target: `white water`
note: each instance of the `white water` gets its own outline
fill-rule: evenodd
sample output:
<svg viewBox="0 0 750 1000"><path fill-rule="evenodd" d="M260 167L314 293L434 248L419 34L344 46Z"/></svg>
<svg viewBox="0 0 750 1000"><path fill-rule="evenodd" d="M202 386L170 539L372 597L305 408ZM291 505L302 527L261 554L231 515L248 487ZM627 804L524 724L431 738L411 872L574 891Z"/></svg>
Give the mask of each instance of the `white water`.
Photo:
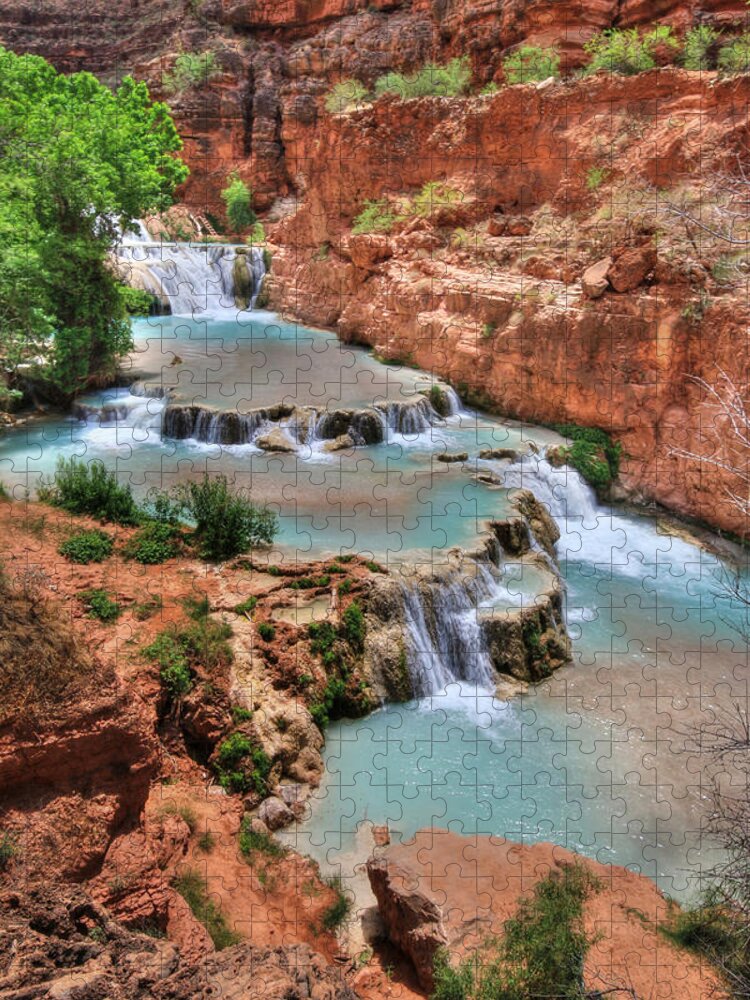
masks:
<svg viewBox="0 0 750 1000"><path fill-rule="evenodd" d="M124 265L131 263L143 266L152 281L145 282L154 294L169 301L173 315L214 317L229 316L236 319L235 287L233 271L238 254L235 247L229 246L162 242L157 245L142 222L138 221L134 231L126 233L117 250L117 256ZM252 247L244 254L253 285L250 309L254 308L265 274L265 267L261 248Z"/></svg>

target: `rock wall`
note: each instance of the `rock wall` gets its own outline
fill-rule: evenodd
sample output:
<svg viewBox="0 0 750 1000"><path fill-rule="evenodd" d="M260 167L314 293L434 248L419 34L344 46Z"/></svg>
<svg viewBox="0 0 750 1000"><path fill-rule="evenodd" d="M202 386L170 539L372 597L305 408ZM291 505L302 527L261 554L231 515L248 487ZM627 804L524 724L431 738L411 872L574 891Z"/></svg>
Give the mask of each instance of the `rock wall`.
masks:
<svg viewBox="0 0 750 1000"><path fill-rule="evenodd" d="M722 430L710 400L690 376L716 381L719 366L743 387L748 379L747 303L743 284L728 292L713 283L710 263L692 264L682 235L653 207L660 189L664 197L721 171L745 144L748 78L721 81L668 68L634 78L606 77L542 88L518 86L484 99L381 100L372 107L330 119L326 131L296 135L308 193L298 212L276 226L274 268L267 287L272 305L308 323L333 327L346 339L373 345L381 355L414 363L448 379L469 400L511 416L544 423L567 422L604 428L623 445L622 480L631 494L744 535L748 524L726 495L738 485L722 467L680 457L675 449L715 457ZM386 235L350 236L350 222L365 200L416 190L437 179L462 192L460 202L427 218L417 218ZM648 201L653 219L641 231L607 221L627 190ZM589 264L609 256L621 261L621 272L596 300L582 288L581 279ZM588 175L598 162L597 135L607 151L608 189L598 197L589 192ZM453 246L454 233L469 232L469 248ZM331 247L324 261L315 256L321 244Z"/></svg>

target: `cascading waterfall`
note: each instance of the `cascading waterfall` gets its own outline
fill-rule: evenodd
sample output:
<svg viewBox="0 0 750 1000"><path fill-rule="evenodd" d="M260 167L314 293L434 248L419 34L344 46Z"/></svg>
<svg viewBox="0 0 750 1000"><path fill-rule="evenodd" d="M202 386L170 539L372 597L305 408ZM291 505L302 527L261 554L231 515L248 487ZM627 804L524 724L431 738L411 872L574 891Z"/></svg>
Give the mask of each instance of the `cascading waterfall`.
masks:
<svg viewBox="0 0 750 1000"><path fill-rule="evenodd" d="M84 397L72 407L72 416L88 425L144 432L155 432L156 436L160 436L166 400L158 387L146 387L136 382L131 388L111 389L97 397Z"/></svg>
<svg viewBox="0 0 750 1000"><path fill-rule="evenodd" d="M148 289L160 298L168 300L172 314L190 316L197 314L219 315L228 314L236 315L235 284L234 266L238 256L244 256L247 263L249 284L252 289L250 308L254 308L266 272L262 249L218 244L208 245L154 241L140 220L133 231L126 233L117 248L117 257L122 263L131 265L140 272Z"/></svg>
<svg viewBox="0 0 750 1000"><path fill-rule="evenodd" d="M463 571L452 572L447 578L403 583L403 604L406 629L406 660L415 697L424 697L443 691L448 684L464 681L482 688L492 688L495 676L485 632L480 621L480 609L484 606L491 606L505 590L500 580L499 567L477 560L475 574L469 575Z"/></svg>

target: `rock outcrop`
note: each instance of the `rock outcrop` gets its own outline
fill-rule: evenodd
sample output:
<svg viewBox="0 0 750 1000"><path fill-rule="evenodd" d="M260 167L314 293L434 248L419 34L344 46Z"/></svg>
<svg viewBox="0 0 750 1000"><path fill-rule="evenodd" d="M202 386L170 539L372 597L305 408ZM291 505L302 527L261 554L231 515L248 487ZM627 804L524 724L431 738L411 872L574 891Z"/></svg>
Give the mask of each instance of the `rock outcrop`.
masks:
<svg viewBox="0 0 750 1000"><path fill-rule="evenodd" d="M678 983L681 997L701 997L718 987L716 975L699 960L668 944L658 928L669 912L669 903L650 880L621 867L604 865L581 857L564 848L548 844L522 845L495 837L465 836L435 828L419 831L411 841L377 849L366 868L389 939L410 958L426 991L433 987L433 962L438 949L447 948L454 961L476 954L487 957L490 940L502 937L504 922L515 913L520 898L528 895L539 880L575 862L583 863L599 882L599 889L585 902L585 930L596 937L585 962L584 977L589 989L633 988L637 996L653 996L668 979Z"/></svg>
<svg viewBox="0 0 750 1000"><path fill-rule="evenodd" d="M307 945L291 944L274 949L258 948L245 942L191 963L170 940L125 929L113 919L108 910L92 900L81 887L46 886L18 892L6 886L0 891L0 985L5 995L33 1000L81 1000L104 997L114 1000L193 1000L201 996L217 995L235 1000L356 1000L356 996L338 973Z"/></svg>

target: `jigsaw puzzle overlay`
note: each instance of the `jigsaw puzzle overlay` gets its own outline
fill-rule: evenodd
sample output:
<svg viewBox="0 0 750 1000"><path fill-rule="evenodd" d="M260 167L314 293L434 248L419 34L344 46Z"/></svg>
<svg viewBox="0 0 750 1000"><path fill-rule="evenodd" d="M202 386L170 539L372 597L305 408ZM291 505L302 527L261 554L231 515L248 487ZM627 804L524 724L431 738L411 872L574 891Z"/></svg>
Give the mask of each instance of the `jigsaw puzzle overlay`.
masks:
<svg viewBox="0 0 750 1000"><path fill-rule="evenodd" d="M161 0L144 35L142 17L119 9L112 60L84 11L49 8L80 46L61 50L42 21L0 31L8 50L45 55L63 73L87 68L113 87L130 71L167 104L185 148L166 131L126 164L133 176L151 156L165 191L82 205L72 260L93 240L83 272L127 301L132 344L63 385L60 344L94 313L47 261L51 315L42 338L1 274L0 669L8 695L0 714L0 922L17 943L1 962L10 997L111 996L478 1000L742 997L748 988L748 610L747 102L750 95L743 5L726 4L702 21L690 4L596 20L590 11L482 4L188 3ZM32 62L0 62L10 163L19 119ZM118 176L92 110L83 146ZM78 135L69 110L47 150ZM1 168L9 206L31 204ZM8 262L21 259L10 221L4 238ZM190 178L164 167L166 156L187 162Z"/></svg>

